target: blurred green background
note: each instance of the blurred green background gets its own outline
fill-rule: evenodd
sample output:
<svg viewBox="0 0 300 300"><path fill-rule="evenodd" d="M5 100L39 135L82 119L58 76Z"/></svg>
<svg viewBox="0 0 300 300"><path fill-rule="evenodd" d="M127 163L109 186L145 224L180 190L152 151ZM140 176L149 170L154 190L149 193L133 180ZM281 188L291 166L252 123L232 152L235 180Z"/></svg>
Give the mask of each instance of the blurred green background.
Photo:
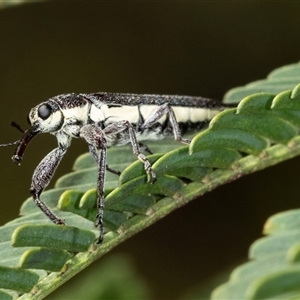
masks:
<svg viewBox="0 0 300 300"><path fill-rule="evenodd" d="M275 68L296 62L300 60L299 23L300 3L296 2L165 2L61 2L41 3L33 2L0 10L0 99L1 103L0 142L4 143L16 140L21 134L8 125L12 119L27 128L26 118L30 108L52 96L68 92L92 92L96 91L196 95L221 99L228 89L263 78ZM219 272L246 259L249 245L261 235L262 227L267 217L277 212L300 206L299 173L300 157L274 167L243 178L219 188L183 207L149 228L124 243L68 283L73 292L69 297L76 300L76 286L83 286L88 293L89 288L83 276L92 275L89 285L101 288L101 272L114 256L125 255L130 261L140 280L144 281L151 292L151 299L184 299L197 297L187 295L189 289L204 286ZM14 166L10 159L14 148L1 148L1 181L0 222L3 224L18 216L19 207L28 196L31 176L38 163L56 144L55 138L49 135L41 135L34 140L28 149L21 167ZM74 140L55 177L68 173L76 156L88 150L86 144L79 140ZM118 274L118 267L128 269L126 265L112 263L111 268ZM62 288L47 299L59 299Z"/></svg>

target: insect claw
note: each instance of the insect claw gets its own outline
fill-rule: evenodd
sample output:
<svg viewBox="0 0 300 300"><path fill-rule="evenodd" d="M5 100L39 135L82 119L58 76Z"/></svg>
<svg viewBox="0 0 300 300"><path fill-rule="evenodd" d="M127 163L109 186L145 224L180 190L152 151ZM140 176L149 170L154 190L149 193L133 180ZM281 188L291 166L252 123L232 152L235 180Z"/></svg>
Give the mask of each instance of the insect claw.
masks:
<svg viewBox="0 0 300 300"><path fill-rule="evenodd" d="M103 236L100 235L97 242L95 243L99 244L102 244L103 242Z"/></svg>
<svg viewBox="0 0 300 300"><path fill-rule="evenodd" d="M151 177L152 177L151 184L154 184L157 180L156 175L154 172Z"/></svg>
<svg viewBox="0 0 300 300"><path fill-rule="evenodd" d="M189 145L191 142L191 140L182 138L179 139L179 140L181 143Z"/></svg>
<svg viewBox="0 0 300 300"><path fill-rule="evenodd" d="M57 218L57 221L56 219L54 223L58 225L66 225L66 224L65 220Z"/></svg>
<svg viewBox="0 0 300 300"><path fill-rule="evenodd" d="M148 169L147 171L146 169L147 175L147 182L152 183L150 184L154 184L155 183L157 179L156 175L153 171L152 169Z"/></svg>
<svg viewBox="0 0 300 300"><path fill-rule="evenodd" d="M22 157L21 157L17 155L13 155L12 157L12 161L19 166L20 164L21 166Z"/></svg>

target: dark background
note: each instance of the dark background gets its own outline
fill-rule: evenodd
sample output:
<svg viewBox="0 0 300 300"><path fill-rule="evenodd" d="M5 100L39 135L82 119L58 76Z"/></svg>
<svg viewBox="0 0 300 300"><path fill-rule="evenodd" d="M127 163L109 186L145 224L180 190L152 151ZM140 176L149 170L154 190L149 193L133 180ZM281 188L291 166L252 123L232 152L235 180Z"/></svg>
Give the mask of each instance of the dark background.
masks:
<svg viewBox="0 0 300 300"><path fill-rule="evenodd" d="M94 92L98 91L195 95L221 99L227 90L264 77L275 68L299 61L299 3L295 2L224 2L74 2L70 3L34 3L0 10L0 99L1 103L0 142L15 141L21 134L8 125L12 119L26 127L26 118L30 108L52 96L68 92ZM118 252L127 253L133 260L139 273L147 280L155 298L164 299L173 299L190 287L204 283L218 271L247 258L248 245L261 236L262 227L267 217L277 212L299 207L299 171L300 159L296 158L221 187L183 207L113 250L108 256ZM27 151L21 167L17 167L10 161L14 148L1 148L1 182L0 223L4 224L18 215L19 207L27 197L33 171L38 162L57 144L53 136L43 135L34 140ZM74 158L88 150L84 142L75 140L57 173L56 178L70 171ZM90 268L101 269L102 258Z"/></svg>

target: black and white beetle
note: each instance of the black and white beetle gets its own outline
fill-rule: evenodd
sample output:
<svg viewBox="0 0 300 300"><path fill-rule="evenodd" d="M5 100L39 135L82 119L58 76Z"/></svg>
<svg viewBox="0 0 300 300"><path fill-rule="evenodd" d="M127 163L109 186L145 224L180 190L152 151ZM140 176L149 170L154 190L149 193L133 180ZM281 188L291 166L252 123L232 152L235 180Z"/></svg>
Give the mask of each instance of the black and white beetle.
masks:
<svg viewBox="0 0 300 300"><path fill-rule="evenodd" d="M37 134L48 132L56 136L59 146L45 156L34 171L30 191L36 204L54 224L65 224L64 220L56 216L40 199L40 195L49 183L63 157L71 143L71 138L84 138L88 144L89 150L93 158L98 165L98 181L97 185L98 193L98 212L96 216L95 226L100 228L99 244L103 241L104 184L106 169L110 170L106 164L106 147L131 143L134 153L143 164L148 177L148 181L155 182L156 177L147 158L141 153L139 141L163 139L173 133L175 139L185 144L190 144L189 140L182 138L181 132L192 129L200 129L215 115L224 109L224 105L214 100L199 97L160 95L149 95L106 93L98 93L89 94L64 94L53 97L31 109L28 117L31 127L24 134L22 138L14 142L0 145L5 146L18 145L12 158L13 162L20 165L26 148L30 142Z"/></svg>

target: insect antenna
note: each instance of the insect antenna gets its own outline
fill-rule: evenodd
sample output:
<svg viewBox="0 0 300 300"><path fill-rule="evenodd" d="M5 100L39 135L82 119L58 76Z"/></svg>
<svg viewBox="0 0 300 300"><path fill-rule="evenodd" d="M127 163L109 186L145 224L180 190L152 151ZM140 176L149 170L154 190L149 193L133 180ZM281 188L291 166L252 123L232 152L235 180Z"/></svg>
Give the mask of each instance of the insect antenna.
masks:
<svg viewBox="0 0 300 300"><path fill-rule="evenodd" d="M20 144L20 140L15 141L10 143L3 144L0 144L0 147L13 146L19 144Z"/></svg>
<svg viewBox="0 0 300 300"><path fill-rule="evenodd" d="M25 129L24 131L21 126L14 121L11 121L10 125L18 130L22 133L25 133Z"/></svg>
<svg viewBox="0 0 300 300"><path fill-rule="evenodd" d="M25 132L20 125L15 122L16 121L11 121L10 125L18 130L23 133L25 133ZM15 141L10 143L3 144L0 144L0 147L13 146L19 144L20 144L20 140Z"/></svg>

